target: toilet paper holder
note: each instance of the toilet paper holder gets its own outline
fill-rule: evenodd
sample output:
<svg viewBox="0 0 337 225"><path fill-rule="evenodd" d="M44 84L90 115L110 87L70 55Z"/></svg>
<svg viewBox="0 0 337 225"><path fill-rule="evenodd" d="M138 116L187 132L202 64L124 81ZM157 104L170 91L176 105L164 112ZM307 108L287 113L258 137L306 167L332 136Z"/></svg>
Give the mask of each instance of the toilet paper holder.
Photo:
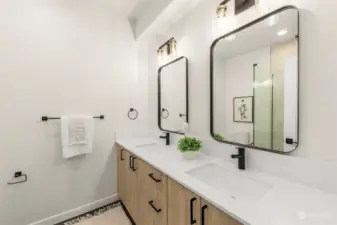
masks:
<svg viewBox="0 0 337 225"><path fill-rule="evenodd" d="M9 185L13 185L21 183L24 183L28 181L28 177L27 174L24 173L20 171L16 171L18 172L15 172L13 177L12 180L6 183ZM12 181L13 180L20 178L22 177L25 179L18 181Z"/></svg>

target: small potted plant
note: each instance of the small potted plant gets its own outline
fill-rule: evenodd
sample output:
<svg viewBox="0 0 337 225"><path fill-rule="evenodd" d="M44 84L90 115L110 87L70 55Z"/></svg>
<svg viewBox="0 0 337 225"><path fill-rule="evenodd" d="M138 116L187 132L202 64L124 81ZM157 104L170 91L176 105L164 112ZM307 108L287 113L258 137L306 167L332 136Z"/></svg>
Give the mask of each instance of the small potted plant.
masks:
<svg viewBox="0 0 337 225"><path fill-rule="evenodd" d="M195 159L197 153L197 151L198 153L202 146L202 141L199 140L193 137L184 136L184 137L179 140L178 143L178 148L179 150L182 154L184 159L189 159L187 160L194 159Z"/></svg>

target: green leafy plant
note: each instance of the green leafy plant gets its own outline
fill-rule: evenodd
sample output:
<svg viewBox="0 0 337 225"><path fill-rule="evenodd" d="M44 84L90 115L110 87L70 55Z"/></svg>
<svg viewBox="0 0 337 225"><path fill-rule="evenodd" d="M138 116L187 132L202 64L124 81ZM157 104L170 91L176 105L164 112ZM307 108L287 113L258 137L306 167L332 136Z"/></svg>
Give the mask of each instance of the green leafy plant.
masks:
<svg viewBox="0 0 337 225"><path fill-rule="evenodd" d="M214 139L218 140L219 141L224 141L225 139L221 134L217 133L214 135Z"/></svg>
<svg viewBox="0 0 337 225"><path fill-rule="evenodd" d="M185 136L185 137L179 140L178 143L178 148L180 152L187 152L191 151L193 152L197 152L201 149L202 145L202 141L199 140L193 137L189 137Z"/></svg>

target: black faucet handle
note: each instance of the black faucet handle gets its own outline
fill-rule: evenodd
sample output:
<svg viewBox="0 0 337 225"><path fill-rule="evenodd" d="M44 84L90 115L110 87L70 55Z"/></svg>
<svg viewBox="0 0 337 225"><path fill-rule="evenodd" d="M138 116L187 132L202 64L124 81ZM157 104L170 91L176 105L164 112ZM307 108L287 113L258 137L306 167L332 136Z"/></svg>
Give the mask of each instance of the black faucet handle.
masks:
<svg viewBox="0 0 337 225"><path fill-rule="evenodd" d="M238 154L235 154L231 155L231 158L234 159L238 159L243 157L243 156Z"/></svg>
<svg viewBox="0 0 337 225"><path fill-rule="evenodd" d="M238 149L238 154L235 154L231 155L231 158L234 159L238 159L238 167L240 170L244 170L246 169L245 160L246 156L245 158L245 148L241 147L236 148Z"/></svg>
<svg viewBox="0 0 337 225"><path fill-rule="evenodd" d="M170 133L168 132L164 135L166 136L160 136L160 138L165 139L166 139L166 145L170 145Z"/></svg>

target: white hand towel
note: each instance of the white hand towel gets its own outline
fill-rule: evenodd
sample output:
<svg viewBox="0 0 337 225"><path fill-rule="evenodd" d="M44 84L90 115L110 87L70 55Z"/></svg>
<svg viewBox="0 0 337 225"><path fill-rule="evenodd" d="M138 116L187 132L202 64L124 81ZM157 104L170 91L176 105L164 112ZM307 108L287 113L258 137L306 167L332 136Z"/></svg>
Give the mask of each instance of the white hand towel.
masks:
<svg viewBox="0 0 337 225"><path fill-rule="evenodd" d="M80 155L92 153L93 140L94 132L94 120L92 116L73 116L71 117L61 117L62 152L64 158L69 158Z"/></svg>

